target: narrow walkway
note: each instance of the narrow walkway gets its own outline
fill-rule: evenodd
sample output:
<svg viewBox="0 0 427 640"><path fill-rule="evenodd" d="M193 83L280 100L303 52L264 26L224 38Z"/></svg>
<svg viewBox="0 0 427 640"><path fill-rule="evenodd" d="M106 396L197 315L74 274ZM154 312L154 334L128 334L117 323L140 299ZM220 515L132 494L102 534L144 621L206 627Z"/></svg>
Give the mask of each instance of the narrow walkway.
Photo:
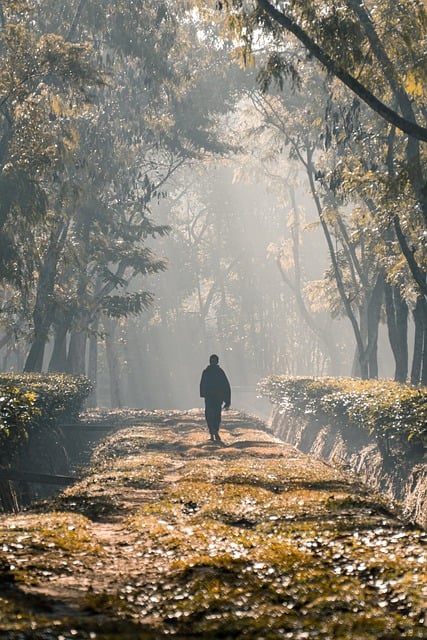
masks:
<svg viewBox="0 0 427 640"><path fill-rule="evenodd" d="M47 640L96 639L100 640L191 639L243 638L258 639L388 640L427 637L427 534L403 525L379 498L367 492L356 480L272 437L258 420L231 410L225 415L222 446L209 443L201 410L187 412L161 411L133 416L134 424L112 434L97 447L92 467L79 484L68 488L56 498L25 513L0 518L0 638Z"/></svg>

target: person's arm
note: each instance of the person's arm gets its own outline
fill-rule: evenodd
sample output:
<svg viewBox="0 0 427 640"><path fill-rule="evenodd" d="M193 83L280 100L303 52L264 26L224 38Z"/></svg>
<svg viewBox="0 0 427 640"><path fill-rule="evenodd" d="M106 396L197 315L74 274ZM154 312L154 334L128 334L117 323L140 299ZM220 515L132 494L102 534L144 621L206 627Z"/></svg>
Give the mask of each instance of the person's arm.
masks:
<svg viewBox="0 0 427 640"><path fill-rule="evenodd" d="M224 374L224 408L227 409L230 407L231 403L231 387L227 377L225 373Z"/></svg>
<svg viewBox="0 0 427 640"><path fill-rule="evenodd" d="M205 371L203 371L200 382L200 397L205 397L206 389L205 390L206 382L206 378Z"/></svg>

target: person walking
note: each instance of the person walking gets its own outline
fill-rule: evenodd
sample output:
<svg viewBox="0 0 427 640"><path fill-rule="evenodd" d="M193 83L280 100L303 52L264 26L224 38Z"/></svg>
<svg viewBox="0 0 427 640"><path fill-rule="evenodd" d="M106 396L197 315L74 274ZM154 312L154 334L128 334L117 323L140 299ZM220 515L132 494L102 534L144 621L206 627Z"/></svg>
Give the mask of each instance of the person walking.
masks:
<svg viewBox="0 0 427 640"><path fill-rule="evenodd" d="M211 441L221 441L219 434L219 430L221 422L221 414L222 408L229 409L231 402L231 388L227 377L224 371L219 365L219 359L216 354L212 354L209 359L209 366L203 370L200 383L200 396L204 398L205 402L205 416L209 431Z"/></svg>

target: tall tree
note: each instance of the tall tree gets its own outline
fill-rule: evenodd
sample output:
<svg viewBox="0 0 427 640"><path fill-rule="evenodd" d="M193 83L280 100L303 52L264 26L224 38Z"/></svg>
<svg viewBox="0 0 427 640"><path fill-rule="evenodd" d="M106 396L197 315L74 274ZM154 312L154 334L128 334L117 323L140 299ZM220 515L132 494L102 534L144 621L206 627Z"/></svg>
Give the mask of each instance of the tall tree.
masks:
<svg viewBox="0 0 427 640"><path fill-rule="evenodd" d="M37 300L48 300L50 304L38 304L34 320L43 330L36 331L26 366L27 370L41 367L41 353L53 326L55 339L49 369L81 372L85 370L87 341L102 314L117 318L143 312L153 299L146 290L135 290L134 282L142 282L138 276L151 274L164 269L164 261L156 258L147 242L167 232L167 225L156 225L152 218L152 209L166 194L166 185L171 176L184 162L193 161L202 154L223 152L212 126L212 114L228 108L224 95L213 100L203 66L213 66L219 75L224 73L222 66L223 54L209 50L204 42L198 38L197 26L190 19L180 25L169 3L130 4L88 1L61 8L61 21L52 13L53 20L63 35L76 41L88 41L96 52L108 80L103 90L92 94L92 110L78 114L76 132L78 143L58 180L75 195L72 206L61 212L67 221L66 242L55 247L56 273L48 282L39 276ZM50 26L44 6L39 3L40 25ZM191 52L191 48L201 51L202 56ZM230 81L228 93L235 89Z"/></svg>

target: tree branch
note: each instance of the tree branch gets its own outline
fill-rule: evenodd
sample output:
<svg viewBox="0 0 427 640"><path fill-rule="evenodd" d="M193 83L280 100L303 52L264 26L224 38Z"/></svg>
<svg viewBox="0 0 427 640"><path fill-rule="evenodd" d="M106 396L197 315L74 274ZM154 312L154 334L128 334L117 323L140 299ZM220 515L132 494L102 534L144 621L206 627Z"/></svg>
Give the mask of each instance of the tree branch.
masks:
<svg viewBox="0 0 427 640"><path fill-rule="evenodd" d="M412 137L422 141L427 142L427 128L421 126L401 116L382 102L369 90L336 62L318 45L314 41L303 29L290 18L276 9L271 3L266 0L257 0L258 6L274 20L288 31L294 34L297 38L308 50L315 58L325 66L328 71L340 80L354 93L373 110L385 120L390 123L403 132Z"/></svg>
<svg viewBox="0 0 427 640"><path fill-rule="evenodd" d="M85 4L86 4L87 0L80 0L77 8L71 25L67 35L65 39L69 41L70 41L74 38L80 18L82 12Z"/></svg>

